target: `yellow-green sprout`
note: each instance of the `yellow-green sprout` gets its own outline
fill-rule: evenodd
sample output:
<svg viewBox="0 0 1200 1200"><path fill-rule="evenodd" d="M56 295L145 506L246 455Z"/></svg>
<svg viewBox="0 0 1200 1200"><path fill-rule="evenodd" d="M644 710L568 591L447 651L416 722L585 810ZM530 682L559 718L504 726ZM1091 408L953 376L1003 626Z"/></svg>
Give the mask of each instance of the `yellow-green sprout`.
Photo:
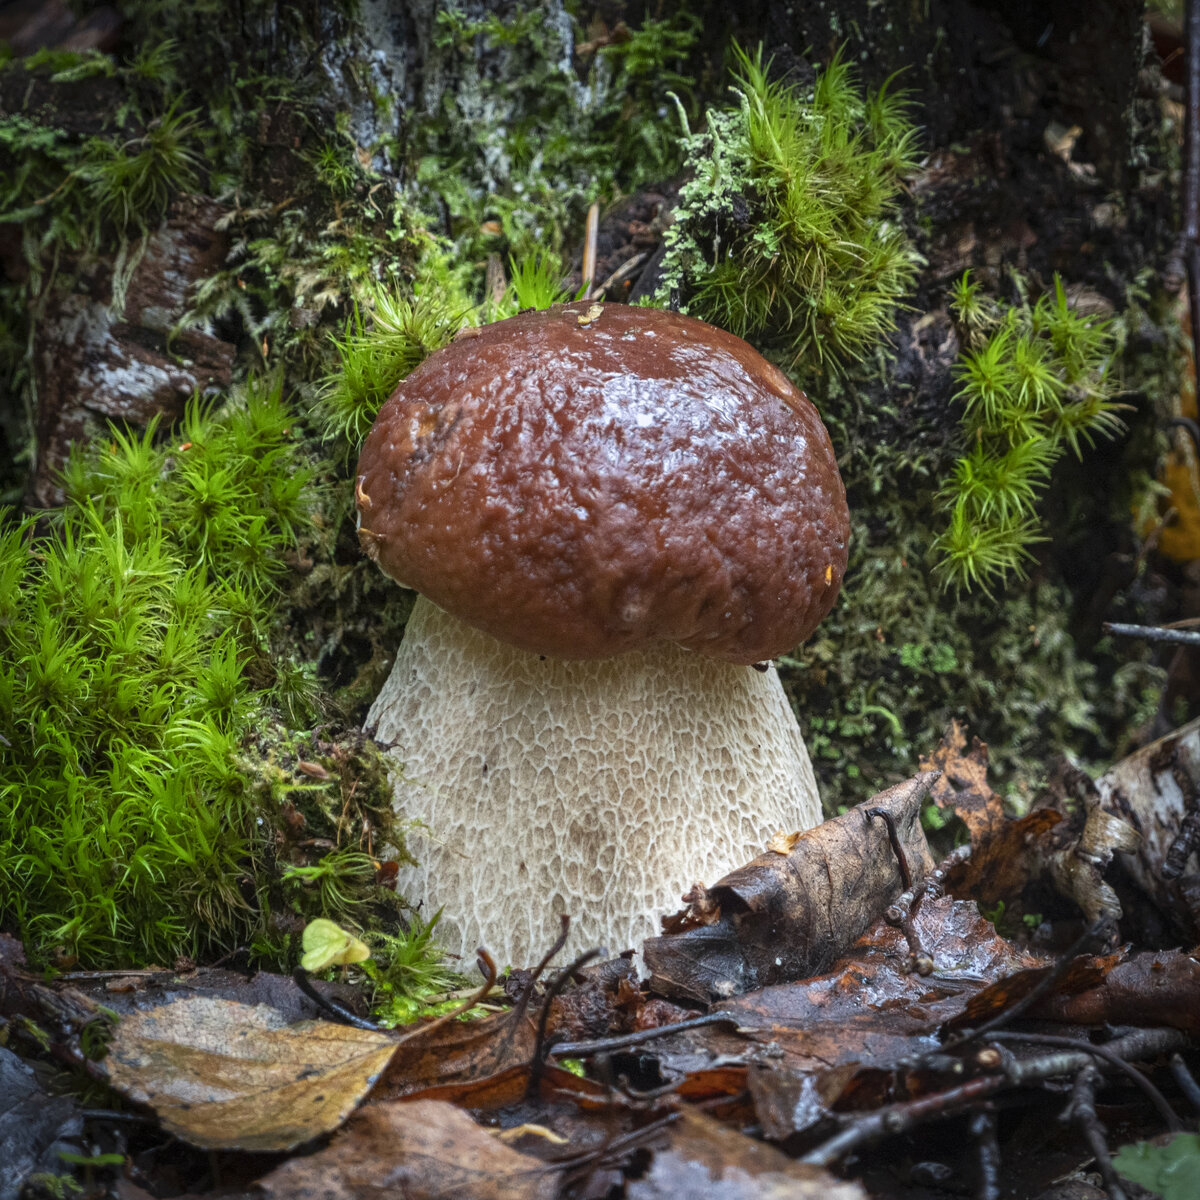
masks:
<svg viewBox="0 0 1200 1200"><path fill-rule="evenodd" d="M301 966L308 972L319 972L331 966L345 966L367 960L371 954L365 943L330 920L323 918L318 918L308 923L303 932L302 943L304 953L301 959Z"/></svg>

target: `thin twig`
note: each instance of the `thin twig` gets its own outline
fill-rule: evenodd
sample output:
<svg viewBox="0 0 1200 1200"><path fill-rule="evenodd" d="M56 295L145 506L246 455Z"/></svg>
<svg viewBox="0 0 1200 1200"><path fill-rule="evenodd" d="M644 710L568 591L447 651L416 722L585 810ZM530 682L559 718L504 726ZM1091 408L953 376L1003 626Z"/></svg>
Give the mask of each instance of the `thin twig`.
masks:
<svg viewBox="0 0 1200 1200"><path fill-rule="evenodd" d="M927 878L925 887L926 893L930 899L936 899L943 895L947 879L954 869L970 860L971 850L970 843L964 843L950 852L934 869Z"/></svg>
<svg viewBox="0 0 1200 1200"><path fill-rule="evenodd" d="M875 807L864 811L864 815L868 822L877 817L884 821L892 850L896 859L902 882L903 888L908 891L913 885L912 875L893 815L887 810L881 807Z"/></svg>
<svg viewBox="0 0 1200 1200"><path fill-rule="evenodd" d="M1092 1054L1098 1047L1061 1038L1074 1049L1023 1060L1010 1059L1003 1072L977 1076L942 1092L931 1093L913 1100L899 1102L848 1119L843 1129L804 1155L801 1161L827 1167L861 1147L910 1130L926 1122L947 1117L975 1107L999 1092L1038 1083L1058 1076L1073 1075L1094 1060ZM1114 1057L1124 1070L1128 1065L1124 1058L1149 1058L1176 1051L1188 1044L1183 1032L1171 1029L1147 1029L1137 1031L1107 1044L1105 1062Z"/></svg>
<svg viewBox="0 0 1200 1200"><path fill-rule="evenodd" d="M582 265L583 299L589 298L594 294L593 287L596 266L599 217L600 206L598 201L591 203L587 214L585 232L585 240Z"/></svg>
<svg viewBox="0 0 1200 1200"><path fill-rule="evenodd" d="M643 251L627 260L619 266L597 287L593 289L593 294L603 297L609 289L621 282L630 275L649 257L650 251Z"/></svg>
<svg viewBox="0 0 1200 1200"><path fill-rule="evenodd" d="M1181 1055L1177 1053L1172 1055L1169 1063L1172 1074L1177 1084L1188 1101L1196 1111L1200 1113L1200 1087L1191 1073Z"/></svg>
<svg viewBox="0 0 1200 1200"><path fill-rule="evenodd" d="M1095 1088L1100 1074L1092 1062L1080 1070L1076 1075L1070 1100L1063 1114L1063 1119L1077 1126L1088 1145L1102 1179L1109 1200L1128 1200L1114 1167L1108 1149L1105 1129L1098 1116L1095 1106Z"/></svg>
<svg viewBox="0 0 1200 1200"><path fill-rule="evenodd" d="M415 1037L425 1035L448 1023L472 1008L489 992L496 982L497 968L493 959L485 949L481 948L477 951L479 968L484 977L484 984L454 1009L425 1024L417 1026L396 1039L397 1046ZM338 1001L321 995L313 985L309 973L300 966L293 973L293 980L302 991L321 1008L345 1023L357 1028L374 1032L386 1032L378 1025L357 1015Z"/></svg>
<svg viewBox="0 0 1200 1200"><path fill-rule="evenodd" d="M555 1170L562 1172L561 1182L563 1186L573 1182L581 1182L588 1176L607 1161L613 1161L616 1155L624 1155L636 1147L656 1138L683 1115L682 1110L673 1110L640 1128L617 1136L598 1147L578 1152L567 1158L555 1161L551 1164Z"/></svg>
<svg viewBox="0 0 1200 1200"><path fill-rule="evenodd" d="M358 1015L346 1005L332 997L325 996L316 989L308 971L301 967L296 967L292 974L293 981L303 994L311 1000L319 1009L340 1022L359 1029L377 1032L381 1031L382 1027L371 1021Z"/></svg>
<svg viewBox="0 0 1200 1200"><path fill-rule="evenodd" d="M571 1043L567 1042L554 1044L547 1052L556 1057L569 1057L580 1058L624 1049L676 1033L700 1028L720 1023L727 1023L738 1026L737 1019L726 1013L714 1012L706 1015L628 1034L602 1039Z"/></svg>
<svg viewBox="0 0 1200 1200"><path fill-rule="evenodd" d="M514 1026L523 1016L531 1000L538 980L550 962L566 943L570 926L570 915L565 913L560 916L561 927L559 935L546 953L532 971L527 985L518 996L514 1009Z"/></svg>
<svg viewBox="0 0 1200 1200"><path fill-rule="evenodd" d="M1123 636L1136 637L1149 641L1190 645L1200 645L1200 632L1164 627L1139 625L1109 622L1104 622L1102 626L1104 632ZM1200 247L1197 254L1200 256Z"/></svg>
<svg viewBox="0 0 1200 1200"><path fill-rule="evenodd" d="M922 977L931 974L934 968L933 958L923 945L914 925L914 913L924 893L917 893L914 888L912 875L893 815L881 806L865 810L865 816L868 822L877 817L884 821L892 851L896 859L904 890L898 901L889 907L884 914L886 922L902 930L910 951L910 968Z"/></svg>
<svg viewBox="0 0 1200 1200"><path fill-rule="evenodd" d="M1140 1088L1162 1116L1168 1127L1173 1132L1182 1130L1183 1126L1180 1119L1164 1096L1148 1077L1109 1046L1085 1042L1065 1036L1009 1031L995 1031L987 1036L992 1040L1004 1040L1075 1049L1094 1055L1123 1073Z"/></svg>
<svg viewBox="0 0 1200 1200"><path fill-rule="evenodd" d="M531 1062L527 1094L533 1095L545 1065L546 1052L546 1034L550 1010L554 1000L572 976L590 961L598 957L602 951L598 948L593 948L580 955L555 975L547 984L546 993L539 1016L533 1056Z"/></svg>

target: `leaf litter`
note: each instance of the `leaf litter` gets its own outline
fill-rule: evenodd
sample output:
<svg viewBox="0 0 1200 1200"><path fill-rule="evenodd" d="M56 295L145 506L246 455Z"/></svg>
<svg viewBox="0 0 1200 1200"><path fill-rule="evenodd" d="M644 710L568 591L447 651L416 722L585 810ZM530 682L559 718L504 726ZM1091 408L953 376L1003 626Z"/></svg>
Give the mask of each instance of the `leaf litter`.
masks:
<svg viewBox="0 0 1200 1200"><path fill-rule="evenodd" d="M940 1162L955 1177L978 1175L997 1154L1019 1168L1005 1111L1061 1111L1067 1124L1051 1122L1058 1166L1114 1172L1101 1114L1122 1113L1120 1140L1150 1146L1200 1102L1194 1075L1200 1026L1200 960L1177 945L1130 945L1121 922L1151 904L1169 930L1194 923L1195 859L1179 847L1195 794L1194 730L1177 731L1173 745L1147 748L1096 783L1067 770L1032 812L1013 818L987 780L986 748L955 725L920 774L805 834L780 836L754 861L684 898L686 905L644 949L648 979L640 982L628 957L597 965L578 960L544 981L542 968L508 975L509 1010L471 1021L439 1019L397 1034L313 1016L313 1004L286 978L200 971L82 974L49 984L28 973L11 938L0 945L0 1008L11 1043L100 1080L171 1135L224 1156L267 1196L526 1197L818 1197L917 1196ZM932 851L919 817L926 795L968 840ZM138 1178L138 1138L100 1123L129 1179ZM1052 1182L1024 1166L1017 1187L1034 1196ZM106 1030L107 1055L86 1049L87 1030ZM1173 789L1176 800L1157 813L1147 795Z"/></svg>

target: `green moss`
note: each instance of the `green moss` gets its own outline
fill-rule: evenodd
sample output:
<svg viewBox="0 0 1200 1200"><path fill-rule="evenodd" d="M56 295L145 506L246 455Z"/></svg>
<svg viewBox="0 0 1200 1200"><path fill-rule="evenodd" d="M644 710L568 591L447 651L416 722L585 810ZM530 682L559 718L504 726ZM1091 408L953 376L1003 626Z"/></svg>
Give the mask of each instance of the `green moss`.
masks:
<svg viewBox="0 0 1200 1200"><path fill-rule="evenodd" d="M455 996L431 1005L430 997L462 987L467 980L446 965L444 952L436 941L436 929L440 916L439 912L426 922L413 915L404 931L396 934L376 933L369 938L373 958L362 966L372 988L371 1004L377 1020L389 1027L410 1023L421 1018L440 1015L459 1006L460 1000Z"/></svg>
<svg viewBox="0 0 1200 1200"><path fill-rule="evenodd" d="M1078 460L1097 436L1112 437L1122 429L1108 376L1110 364L1118 349L1109 322L1085 317L1070 309L1062 281L1056 277L1054 296L1044 295L1034 305L1000 306L983 299L968 273L955 285L953 305L968 345L956 368L964 428L971 450L956 463L953 475L941 490L941 500L950 513L949 525L935 541L936 569L945 586L960 591L976 588L986 593L1012 575L1023 576L1025 563L1033 559L1031 547L1040 540L1037 503L1049 484L1053 464L1069 448Z"/></svg>
<svg viewBox="0 0 1200 1200"><path fill-rule="evenodd" d="M335 451L347 459L356 455L382 404L408 374L428 356L448 344L461 327L501 319L527 308L544 308L570 298L563 284L564 269L558 256L539 251L518 261L510 259L511 279L501 298L472 306L451 280L438 276L443 257L435 253L427 256L412 285L374 286L362 307L356 304L341 337L332 338L339 362L319 386L311 409L322 435Z"/></svg>
<svg viewBox="0 0 1200 1200"><path fill-rule="evenodd" d="M269 781L269 758L250 750L276 722L278 672L272 644L285 554L305 532L313 499L312 481L277 381L250 385L215 412L193 401L178 435L167 442L114 430L110 442L91 455L76 455L67 476L68 504L43 529L28 521L9 526L0 542L0 923L19 933L33 959L79 958L91 964L168 961L234 945L264 928L272 908L270 890L288 890L275 868L280 805L305 789ZM320 884L316 902L289 907L358 910L374 884L337 824L372 802L390 811L390 791L379 769L353 802L338 791L345 772L329 775L331 817L316 830L333 833L329 861L308 865ZM377 839L388 838L389 821L372 812Z"/></svg>
<svg viewBox="0 0 1200 1200"><path fill-rule="evenodd" d="M898 222L895 204L901 173L912 165L913 128L902 95L885 88L865 97L857 88L848 65L838 55L821 73L811 92L770 78L760 50L753 58L739 50L738 107L708 112L706 129L683 137L690 179L683 186L674 222L668 231L658 303L677 300L682 309L727 329L783 359L804 379L864 357L893 327L893 309L914 279L917 258Z"/></svg>
<svg viewBox="0 0 1200 1200"><path fill-rule="evenodd" d="M86 142L77 171L86 183L86 193L98 220L107 221L122 235L133 226L144 230L157 224L165 213L169 200L178 191L195 186L198 178L196 152L188 146L197 133L196 111L182 112L173 104L151 121L144 132L136 137L122 141L94 138Z"/></svg>
<svg viewBox="0 0 1200 1200"><path fill-rule="evenodd" d="M780 665L799 714L825 799L835 809L911 774L953 718L987 742L995 779L1021 803L1035 797L1054 758L1065 753L1084 763L1107 763L1128 747L1131 734L1154 713L1162 676L1141 646L1104 640L1082 647L1077 643L1080 609L1091 596L1073 595L1072 540L1083 527L1116 539L1129 523L1136 480L1112 447L1101 474L1077 463L1064 434L1054 457L1055 507L1042 524L1046 495L1036 457L1028 465L999 434L976 436L971 420L982 421L980 400L965 424L961 406L913 400L890 381L891 365L885 361L875 379L861 366L849 378L821 380L812 393L831 431L852 514L849 565L840 601L808 642ZM946 589L938 566L947 525L950 489L970 486L985 528L1030 511L1028 535L1039 538L1027 581L1015 574L990 580L993 591ZM976 352L1008 321L1002 359L1032 394L1043 363L1064 372L1048 334L1031 332L1035 305L1003 306L974 291L975 310L957 309L963 339L969 339L974 315ZM1074 359L1094 366L1061 396L1063 405L1099 390L1107 404L1116 375L1127 379L1148 365L1117 358L1122 342L1115 329L1068 311L1069 329L1083 325L1090 352ZM1032 416L1018 403L1018 415L1052 438L1058 405L1047 403ZM1019 359L1011 349L1017 337L1046 340L1043 360ZM1041 302L1041 321L1061 321L1058 289ZM1136 428L1122 455L1141 462L1146 436ZM973 452L972 442L999 449L994 462ZM1130 589L1127 618L1138 619L1138 592ZM1136 304L1113 325L1137 321ZM1063 343L1069 356L1079 349L1070 337Z"/></svg>
<svg viewBox="0 0 1200 1200"><path fill-rule="evenodd" d="M471 310L462 300L456 301L436 286L412 295L394 288L376 287L363 307L355 305L342 337L334 339L339 365L322 381L313 410L326 439L340 446L347 456L355 455L381 406L395 388L427 355L448 344Z"/></svg>

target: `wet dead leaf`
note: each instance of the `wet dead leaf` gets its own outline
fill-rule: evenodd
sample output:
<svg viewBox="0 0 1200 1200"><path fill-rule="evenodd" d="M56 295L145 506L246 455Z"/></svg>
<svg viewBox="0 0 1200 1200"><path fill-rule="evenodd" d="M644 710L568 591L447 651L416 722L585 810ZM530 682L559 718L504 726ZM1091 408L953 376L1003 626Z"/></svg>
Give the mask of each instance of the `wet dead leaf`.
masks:
<svg viewBox="0 0 1200 1200"><path fill-rule="evenodd" d="M697 895L695 906L705 910L696 922L689 921L689 911L674 920L675 932L645 941L643 951L652 991L707 1003L775 983L807 976L826 968L860 936L902 890L901 878L883 820L867 821L866 809L882 808L892 815L916 882L933 866L919 818L920 803L937 775L929 771L903 783L800 836L789 855L769 851Z"/></svg>
<svg viewBox="0 0 1200 1200"><path fill-rule="evenodd" d="M937 1048L939 1027L963 1009L971 996L987 984L1036 961L1014 950L979 913L974 903L945 897L922 902L914 918L914 928L936 965L932 975L921 976L908 972L908 946L901 932L882 922L855 944L852 951L826 974L795 983L769 987L718 1006L737 1020L739 1034L773 1053L750 1066L748 1082L760 1124L769 1138L781 1141L838 1111L886 1102L896 1064Z"/></svg>
<svg viewBox="0 0 1200 1200"><path fill-rule="evenodd" d="M399 1046L380 1083L378 1096L394 1100L434 1086L464 1084L494 1076L509 1068L527 1064L532 1058L536 1036L533 1017L514 1011L467 1022L452 1021L425 1038L416 1038Z"/></svg>
<svg viewBox="0 0 1200 1200"><path fill-rule="evenodd" d="M286 1200L521 1200L552 1200L558 1193L557 1172L532 1157L513 1149L481 1127L465 1112L451 1104L432 1100L372 1104L356 1114L327 1148L311 1156L288 1160L258 1183L267 1196Z"/></svg>
<svg viewBox="0 0 1200 1200"><path fill-rule="evenodd" d="M998 979L1037 961L1019 953L979 914L975 903L946 897L922 902L914 918L914 927L934 963L934 973L923 977L907 971L908 947L902 933L882 921L827 973L796 983L771 986L717 1006L737 1021L739 1032L759 1042L771 1041L782 1050L787 1065L794 1069L821 1069L846 1063L890 1067L898 1058L934 1048L939 1025L964 1008L972 995Z"/></svg>
<svg viewBox="0 0 1200 1200"><path fill-rule="evenodd" d="M1085 990L1074 989L1075 994L1058 993L1035 1006L1033 1013L1039 1017L1085 1025L1113 1025L1168 1026L1193 1034L1200 1033L1200 960L1195 953L1173 951L1139 953L1108 971L1096 985Z"/></svg>
<svg viewBox="0 0 1200 1200"><path fill-rule="evenodd" d="M776 832L769 841L767 847L768 851L782 855L790 854L802 835L800 832L787 833L781 830Z"/></svg>
<svg viewBox="0 0 1200 1200"><path fill-rule="evenodd" d="M980 1025L1005 1011L1026 997L1054 968L1051 964L1018 971L994 982L971 997L961 1012L948 1020L945 1027L947 1032ZM1112 970L1119 960L1117 955L1098 957L1082 955L1076 957L1053 986L1053 995L1067 995L1091 989L1102 981L1108 971ZM1033 1011L1042 1012L1041 1003Z"/></svg>
<svg viewBox="0 0 1200 1200"><path fill-rule="evenodd" d="M956 896L974 898L991 905L1001 902L1011 905L1043 870L1052 847L1048 844L1063 815L1045 807L1016 820L1005 813L1002 797L987 783L988 757L987 745L975 737L967 748L965 732L959 723L954 721L933 754L921 760L922 767L940 769L942 774L930 790L930 797L942 810L959 816L970 834L971 857L951 873L947 888Z"/></svg>
<svg viewBox="0 0 1200 1200"><path fill-rule="evenodd" d="M867 1194L858 1183L840 1181L821 1169L794 1161L773 1147L746 1137L703 1113L685 1108L657 1147L643 1175L626 1183L625 1194L629 1200L783 1200L867 1200Z"/></svg>
<svg viewBox="0 0 1200 1200"><path fill-rule="evenodd" d="M508 1068L496 1074L466 1082L439 1084L413 1093L407 1099L426 1099L452 1102L459 1107L480 1111L510 1108L531 1099L539 1100L548 1104L568 1103L580 1109L603 1109L611 1106L612 1094L604 1085L551 1064L543 1065L532 1098L530 1094L531 1070L525 1064Z"/></svg>
<svg viewBox="0 0 1200 1200"><path fill-rule="evenodd" d="M251 1005L194 996L125 1017L115 1031L105 1063L112 1085L126 1096L153 1109L166 1129L195 1146L211 1148L282 1152L337 1128L363 1099L395 1051L396 1036L318 1020L289 1024L279 1012L265 1005Z"/></svg>

